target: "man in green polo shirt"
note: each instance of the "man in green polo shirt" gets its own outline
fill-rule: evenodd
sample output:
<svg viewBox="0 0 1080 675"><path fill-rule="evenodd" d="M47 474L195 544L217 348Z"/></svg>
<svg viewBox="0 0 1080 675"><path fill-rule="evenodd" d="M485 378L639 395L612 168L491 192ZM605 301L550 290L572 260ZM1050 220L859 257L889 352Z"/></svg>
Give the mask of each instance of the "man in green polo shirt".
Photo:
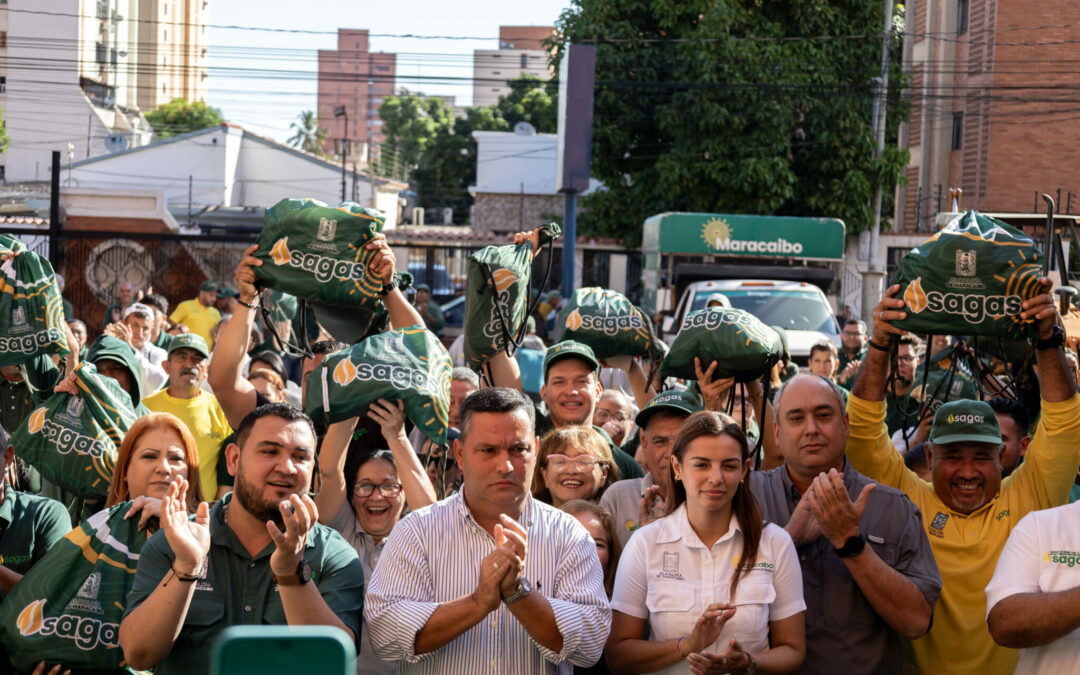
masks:
<svg viewBox="0 0 1080 675"><path fill-rule="evenodd" d="M173 486L162 504L162 528L144 545L118 638L129 666L138 669L154 668L155 675L208 672L212 642L226 626L274 624L335 626L347 632L355 642L359 637L364 588L362 565L355 551L337 532L317 522L317 510L308 493L314 468L316 441L312 423L306 415L284 404L267 404L248 413L237 430L237 443L226 448L228 472L235 477L235 490L210 509L206 503L200 504L195 519L190 521L183 507L186 490Z"/></svg>
<svg viewBox="0 0 1080 675"><path fill-rule="evenodd" d="M52 545L71 530L71 520L63 505L51 499L30 495L14 490L0 479L0 590L5 594L48 550ZM14 460L15 450L10 444L4 429L0 426L0 460L4 476Z"/></svg>
<svg viewBox="0 0 1080 675"><path fill-rule="evenodd" d="M549 412L547 416L537 415L536 424L537 435L542 435L553 428L578 425L592 426L610 446L614 460L622 478L639 478L644 476L643 470L633 457L615 445L607 432L592 422L597 402L603 390L599 379L600 365L589 345L567 339L548 349L544 361L544 385L541 389L541 396Z"/></svg>

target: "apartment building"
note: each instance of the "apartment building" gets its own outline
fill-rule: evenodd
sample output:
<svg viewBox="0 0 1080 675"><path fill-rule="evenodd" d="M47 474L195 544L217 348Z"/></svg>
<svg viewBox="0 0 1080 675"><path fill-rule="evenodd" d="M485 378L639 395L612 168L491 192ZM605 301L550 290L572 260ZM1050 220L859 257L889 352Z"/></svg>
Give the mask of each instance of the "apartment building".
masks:
<svg viewBox="0 0 1080 675"><path fill-rule="evenodd" d="M553 35L554 29L549 26L499 26L499 48L494 50L474 50L473 63L473 106L485 106L497 103L499 98L511 93L507 81L531 74L543 80L550 80L553 74L549 63L551 52L542 43Z"/></svg>
<svg viewBox="0 0 1080 675"><path fill-rule="evenodd" d="M369 48L369 31L365 29L338 29L337 50L318 50L318 82L317 105L318 126L329 131L324 150L331 155L341 155L341 140L347 139L349 156L363 160L374 159L385 140L379 111L385 97L395 92L396 54L380 52L372 53Z"/></svg>

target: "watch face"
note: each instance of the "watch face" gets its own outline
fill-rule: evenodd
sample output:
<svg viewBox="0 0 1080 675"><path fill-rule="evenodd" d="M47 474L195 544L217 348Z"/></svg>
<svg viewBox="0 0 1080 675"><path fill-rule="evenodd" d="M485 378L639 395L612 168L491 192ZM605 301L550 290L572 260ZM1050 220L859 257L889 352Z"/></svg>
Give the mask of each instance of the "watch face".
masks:
<svg viewBox="0 0 1080 675"><path fill-rule="evenodd" d="M311 564L305 560L300 563L297 573L301 584L306 584L312 579L312 569Z"/></svg>

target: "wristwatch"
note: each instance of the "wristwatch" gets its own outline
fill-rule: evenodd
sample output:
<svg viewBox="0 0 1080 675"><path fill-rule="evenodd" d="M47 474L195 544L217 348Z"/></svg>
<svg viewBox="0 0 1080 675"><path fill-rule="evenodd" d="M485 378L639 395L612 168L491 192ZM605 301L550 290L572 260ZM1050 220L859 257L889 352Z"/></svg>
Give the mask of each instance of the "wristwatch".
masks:
<svg viewBox="0 0 1080 675"><path fill-rule="evenodd" d="M505 605L510 606L526 598L531 592L531 587L526 578L522 576L519 581L518 587L514 593L504 599L503 601Z"/></svg>
<svg viewBox="0 0 1080 675"><path fill-rule="evenodd" d="M1064 343L1066 336L1065 330L1059 325L1053 325L1051 336L1045 339L1039 339L1036 344L1037 350L1042 350L1055 349L1059 347Z"/></svg>
<svg viewBox="0 0 1080 675"><path fill-rule="evenodd" d="M380 293L383 296L387 296L395 289L399 287L400 281L400 274L395 270L390 282L382 285Z"/></svg>
<svg viewBox="0 0 1080 675"><path fill-rule="evenodd" d="M310 563L305 560L301 560L298 566L295 574L279 576L273 575L274 582L279 586L297 586L307 584L312 578L312 568Z"/></svg>
<svg viewBox="0 0 1080 675"><path fill-rule="evenodd" d="M833 549L840 558L845 558L854 557L862 553L865 547L865 539L860 535L856 535L848 538L842 547Z"/></svg>

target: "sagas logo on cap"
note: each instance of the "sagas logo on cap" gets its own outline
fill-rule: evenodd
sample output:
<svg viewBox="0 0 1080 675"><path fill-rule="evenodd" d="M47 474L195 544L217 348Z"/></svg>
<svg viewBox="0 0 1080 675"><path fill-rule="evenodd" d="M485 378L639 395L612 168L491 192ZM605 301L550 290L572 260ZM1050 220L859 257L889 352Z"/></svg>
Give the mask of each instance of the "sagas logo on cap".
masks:
<svg viewBox="0 0 1080 675"><path fill-rule="evenodd" d="M981 415L969 414L951 414L947 419L948 424L958 423L965 424L982 424L986 419Z"/></svg>

